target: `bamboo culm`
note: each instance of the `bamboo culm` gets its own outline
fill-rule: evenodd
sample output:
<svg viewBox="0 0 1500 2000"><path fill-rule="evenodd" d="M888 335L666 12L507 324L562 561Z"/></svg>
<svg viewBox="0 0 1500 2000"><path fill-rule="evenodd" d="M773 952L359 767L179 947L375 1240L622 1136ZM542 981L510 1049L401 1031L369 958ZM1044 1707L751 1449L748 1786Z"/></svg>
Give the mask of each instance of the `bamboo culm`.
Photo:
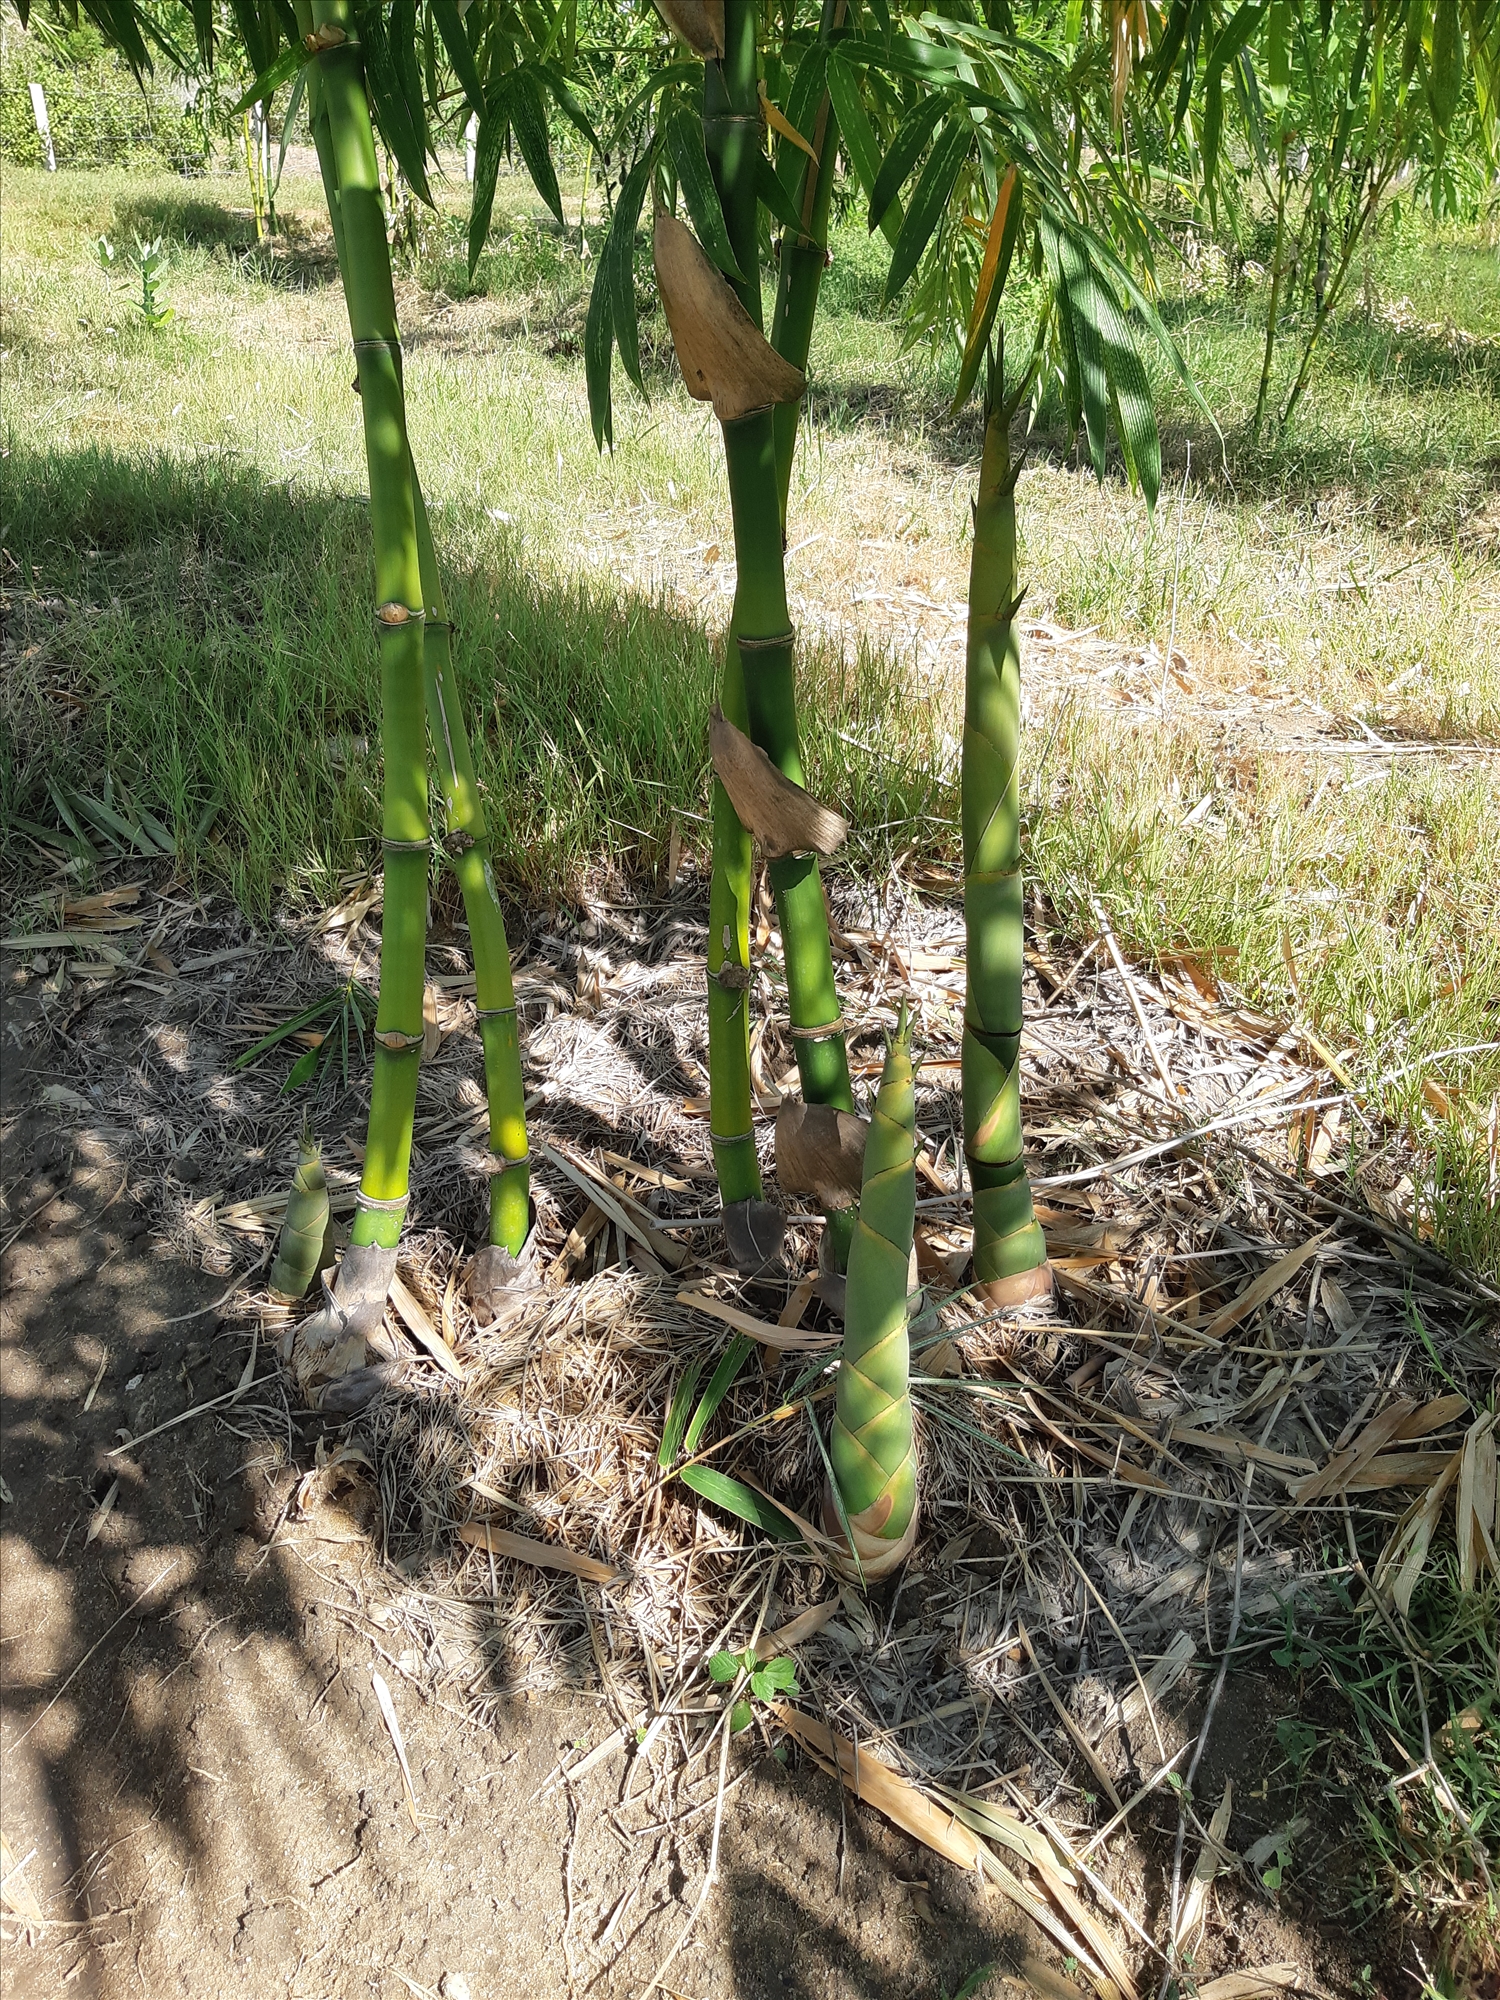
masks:
<svg viewBox="0 0 1500 2000"><path fill-rule="evenodd" d="M1023 1157L1019 1078L1022 1015L1023 927L1019 802L1020 656L1014 616L1018 610L1015 493L1018 468L1009 457L1010 408L998 406L992 397L987 409L971 567L961 791L967 979L961 1065L965 1147L973 1192L975 1281L983 1285L1016 1279L1047 1264L1046 1245L1034 1213Z"/></svg>
<svg viewBox="0 0 1500 2000"><path fill-rule="evenodd" d="M888 1051L865 1147L861 1201L849 1257L844 1334L829 1452L836 1488L866 1574L900 1558L914 1537L917 1473L909 1380L908 1287L915 1218L915 1098L909 1034L904 1013Z"/></svg>
<svg viewBox="0 0 1500 2000"><path fill-rule="evenodd" d="M508 944L490 861L488 830L452 668L451 628L422 491L408 448L423 603L424 692L449 831L446 847L463 896L475 962L476 1000L485 1069L492 1154L505 1165L490 1178L489 1241L517 1254L525 1241L530 1219L529 1166L517 1016ZM319 89L311 100L312 122L341 272L345 261L341 203L327 114Z"/></svg>
<svg viewBox="0 0 1500 2000"><path fill-rule="evenodd" d="M770 340L776 351L800 370L806 371L821 282L827 264L828 228L839 134L831 100L825 89L811 139L816 161L808 160L804 168L798 203L802 226L796 233L784 228L780 237L778 282ZM785 533L792 467L802 409L802 400L777 406L773 417L781 523ZM823 0L819 32L824 42L844 23L847 0Z"/></svg>
<svg viewBox="0 0 1500 2000"><path fill-rule="evenodd" d="M329 1222L329 1197L319 1149L309 1136L304 1136L299 1145L299 1162L295 1172L277 1250L267 1281L269 1292L291 1302L303 1298L318 1271Z"/></svg>
<svg viewBox="0 0 1500 2000"><path fill-rule="evenodd" d="M769 408L723 424L735 539L737 579L722 705L727 718L743 728L793 782L805 783L798 739L793 666L794 640L785 593L781 502L774 414ZM799 1074L805 1101L854 1108L836 988L821 875L815 857L789 856L768 865L782 935ZM705 62L704 137L732 248L744 277L735 287L755 326L762 326L756 184L761 142L755 44L756 10L750 0L725 0L725 56ZM743 965L748 966L749 867L747 841L741 849L726 823L721 862L720 825L735 816L715 785L715 883L744 888L731 930L727 911L711 910L710 1003L710 1071L713 1078L715 1011L721 1016L719 1076L738 1085L740 1036L748 1033L748 1003L737 1013L716 998L713 953L725 954L727 937L744 941ZM828 1216L828 1250L835 1268L844 1268L852 1219L844 1210ZM733 1113L744 1125L728 1126L713 1112L714 1133L750 1129L750 1105L747 1051L743 1095ZM725 1182L723 1143L714 1140L723 1199L737 1199Z"/></svg>
<svg viewBox="0 0 1500 2000"><path fill-rule="evenodd" d="M336 232L355 354L369 479L382 696L384 899L376 1038L366 1152L351 1246L395 1247L405 1214L422 1019L429 859L424 673L424 605L389 253L363 66L346 0L313 0L311 22L324 44L315 59L338 195Z"/></svg>
<svg viewBox="0 0 1500 2000"><path fill-rule="evenodd" d="M517 1012L508 943L490 858L488 829L452 668L451 630L425 506L414 468L412 480L425 611L424 632L425 687L429 722L449 832L444 845L463 897L475 965L476 999L490 1118L490 1150L496 1165L490 1180L489 1242L518 1255L530 1227L529 1162Z"/></svg>

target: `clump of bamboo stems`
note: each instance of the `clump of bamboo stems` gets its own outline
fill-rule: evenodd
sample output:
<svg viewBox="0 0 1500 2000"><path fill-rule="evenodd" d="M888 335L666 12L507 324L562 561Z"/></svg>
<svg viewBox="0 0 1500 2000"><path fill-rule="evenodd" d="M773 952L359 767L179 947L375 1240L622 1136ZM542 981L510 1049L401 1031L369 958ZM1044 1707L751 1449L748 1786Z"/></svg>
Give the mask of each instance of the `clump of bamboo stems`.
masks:
<svg viewBox="0 0 1500 2000"><path fill-rule="evenodd" d="M384 906L373 1081L365 1160L351 1242L326 1317L353 1331L372 1331L384 1311L407 1202L418 1060L421 1052L430 842L427 806L426 719L430 715L449 827L448 852L463 891L472 936L496 1169L491 1182L490 1244L507 1255L521 1249L529 1222L529 1179L515 1003L503 923L488 858L487 833L467 737L452 689L450 631L427 518L407 439L399 333L375 145L362 62L346 0L316 0L300 9L299 24L313 53L311 109L355 350L369 477L382 686ZM333 1324L310 1329L313 1344L329 1339Z"/></svg>

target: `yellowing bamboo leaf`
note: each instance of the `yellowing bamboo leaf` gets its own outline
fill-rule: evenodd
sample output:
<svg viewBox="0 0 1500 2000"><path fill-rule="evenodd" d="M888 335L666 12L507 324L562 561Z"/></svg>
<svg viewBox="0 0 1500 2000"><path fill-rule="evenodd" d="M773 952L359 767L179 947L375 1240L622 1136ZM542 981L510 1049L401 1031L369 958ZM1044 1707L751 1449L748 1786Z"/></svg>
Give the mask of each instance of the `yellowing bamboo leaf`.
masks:
<svg viewBox="0 0 1500 2000"><path fill-rule="evenodd" d="M706 58L724 54L724 0L656 0L657 8L668 24L695 54Z"/></svg>
<svg viewBox="0 0 1500 2000"><path fill-rule="evenodd" d="M758 90L762 111L767 123L771 129L803 152L817 165L818 156L811 144L798 131L770 99L763 79L758 82Z"/></svg>
<svg viewBox="0 0 1500 2000"><path fill-rule="evenodd" d="M966 374L977 343L987 336L990 295L995 283L1010 205L1017 181L1017 168L1011 163L1001 181L989 229L967 332L963 368Z"/></svg>

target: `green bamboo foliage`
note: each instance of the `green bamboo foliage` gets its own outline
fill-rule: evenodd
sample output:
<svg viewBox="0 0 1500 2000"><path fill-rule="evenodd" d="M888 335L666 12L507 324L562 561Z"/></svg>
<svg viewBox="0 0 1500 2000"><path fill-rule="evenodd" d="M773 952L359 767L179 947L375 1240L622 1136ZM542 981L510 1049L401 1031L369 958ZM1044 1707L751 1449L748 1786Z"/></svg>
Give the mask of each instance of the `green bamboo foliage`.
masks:
<svg viewBox="0 0 1500 2000"><path fill-rule="evenodd" d="M794 643L786 597L782 536L782 497L773 409L766 408L723 423L737 563L737 583L721 706L790 780L804 785L794 687ZM741 1093L741 1038L749 1032L747 991L723 986L725 960L748 982L749 846L728 801L715 785L715 848L710 945L710 1075L725 1108L712 1116L721 1192L726 1204L756 1189L724 1177L732 1141L741 1160L748 1149L751 1107L746 1049ZM740 279L734 287L756 328L762 325L757 212L757 179L763 167L753 0L725 0L724 56L705 61L703 130L705 146ZM782 933L799 1076L806 1101L854 1109L817 857L790 855L767 864ZM844 1268L850 1218L838 1212L829 1217L829 1249L836 1268Z"/></svg>
<svg viewBox="0 0 1500 2000"><path fill-rule="evenodd" d="M992 399L987 408L971 563L961 793L967 972L965 1017L961 1056L964 1133L974 1205L974 1279L1000 1305L1051 1289L1045 1241L1035 1217L1024 1162L1019 1080L1024 945L1019 812L1020 650L1014 620L1018 608L1015 487L1019 466L1010 460L1010 410Z"/></svg>
<svg viewBox="0 0 1500 2000"><path fill-rule="evenodd" d="M329 1222L329 1197L319 1149L311 1137L305 1132L299 1144L299 1156L276 1254L267 1281L270 1292L289 1302L303 1298L317 1273Z"/></svg>
<svg viewBox="0 0 1500 2000"><path fill-rule="evenodd" d="M849 1257L844 1336L829 1454L839 1503L864 1577L872 1580L896 1566L914 1544L917 1522L917 1467L909 1382L908 1291L915 1218L914 1076L905 1009L887 1054L865 1149L861 1202Z"/></svg>

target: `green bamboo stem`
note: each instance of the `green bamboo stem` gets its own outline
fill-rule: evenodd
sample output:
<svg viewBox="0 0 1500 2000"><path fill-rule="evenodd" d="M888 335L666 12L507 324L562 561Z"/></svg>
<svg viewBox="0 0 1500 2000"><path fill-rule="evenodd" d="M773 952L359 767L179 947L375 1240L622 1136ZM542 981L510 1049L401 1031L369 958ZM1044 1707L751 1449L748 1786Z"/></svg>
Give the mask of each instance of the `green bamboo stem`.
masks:
<svg viewBox="0 0 1500 2000"><path fill-rule="evenodd" d="M425 686L429 723L447 819L446 852L462 892L475 965L476 997L490 1116L490 1151L504 1166L490 1177L489 1242L518 1255L528 1233L530 1217L529 1161L517 1013L507 935L491 865L489 833L452 668L451 629L425 505L414 466L411 475L425 611L424 638Z"/></svg>
<svg viewBox="0 0 1500 2000"><path fill-rule="evenodd" d="M490 1180L489 1241L518 1255L530 1226L529 1163L516 1007L507 938L492 871L487 824L452 668L451 628L425 504L413 462L411 479L425 619L423 637L425 697L449 832L445 844L464 899L475 963L476 995L490 1115L490 1148L507 1166ZM310 99L311 120L341 272L345 262L341 203L326 107L316 77ZM305 30L311 27L311 9L298 23Z"/></svg>
<svg viewBox="0 0 1500 2000"><path fill-rule="evenodd" d="M312 25L327 38L334 30L346 37L315 58L338 194L338 222L345 295L355 349L369 479L382 690L384 902L375 1052L365 1162L351 1244L393 1247L399 1239L406 1201L422 1022L429 852L424 680L423 594L399 358L399 338L375 147L360 53L347 0L312 0Z"/></svg>
<svg viewBox="0 0 1500 2000"><path fill-rule="evenodd" d="M785 593L781 503L773 413L769 409L723 424L738 577L726 664L724 710L796 784L805 784L798 737L793 665L794 640ZM767 868L782 934L799 1075L805 1101L854 1108L831 954L825 901L817 858L785 857ZM756 12L751 0L725 0L725 56L705 63L704 140L737 264L745 275L735 288L757 328L762 324L756 204L761 135L755 52ZM844 1267L853 1220L847 1210L828 1217L828 1246L835 1268ZM725 917L712 913L710 944L710 1073L715 1074L713 949L723 949ZM742 878L748 961L748 868ZM716 876L721 803L715 786ZM749 1127L749 1093L747 1060L743 1115ZM734 1059L738 1059L741 1016L734 1022ZM720 1184L726 1202L735 1198L724 1184L722 1164ZM714 1132L727 1130L713 1114ZM731 857L726 841L724 877ZM725 799L724 818L734 816Z"/></svg>
<svg viewBox="0 0 1500 2000"><path fill-rule="evenodd" d="M817 160L805 162L799 194L800 232L782 229L777 290L770 339L777 352L800 370L806 370L822 277L827 263L828 227L839 134L830 96L824 91L811 141ZM793 462L803 400L777 406L773 414L781 522L784 536ZM825 43L844 20L847 0L823 0L819 34Z"/></svg>
<svg viewBox="0 0 1500 2000"><path fill-rule="evenodd" d="M891 1547L901 1543L913 1526L917 1495L917 1474L909 1380L908 1286L915 1217L914 1079L905 1011L889 1049L866 1142L861 1202L849 1258L844 1335L829 1453L838 1494L862 1559L871 1554L866 1537Z"/></svg>
<svg viewBox="0 0 1500 2000"><path fill-rule="evenodd" d="M999 406L992 395L987 408L971 567L961 792L967 985L961 1060L965 1146L974 1196L974 1279L983 1285L1013 1279L1047 1264L1046 1245L1035 1216L1023 1158L1019 1074L1022 1015L1023 931L1019 801L1020 657L1014 617L1018 606L1015 489L1019 467L1010 460L1009 424L1013 409Z"/></svg>

